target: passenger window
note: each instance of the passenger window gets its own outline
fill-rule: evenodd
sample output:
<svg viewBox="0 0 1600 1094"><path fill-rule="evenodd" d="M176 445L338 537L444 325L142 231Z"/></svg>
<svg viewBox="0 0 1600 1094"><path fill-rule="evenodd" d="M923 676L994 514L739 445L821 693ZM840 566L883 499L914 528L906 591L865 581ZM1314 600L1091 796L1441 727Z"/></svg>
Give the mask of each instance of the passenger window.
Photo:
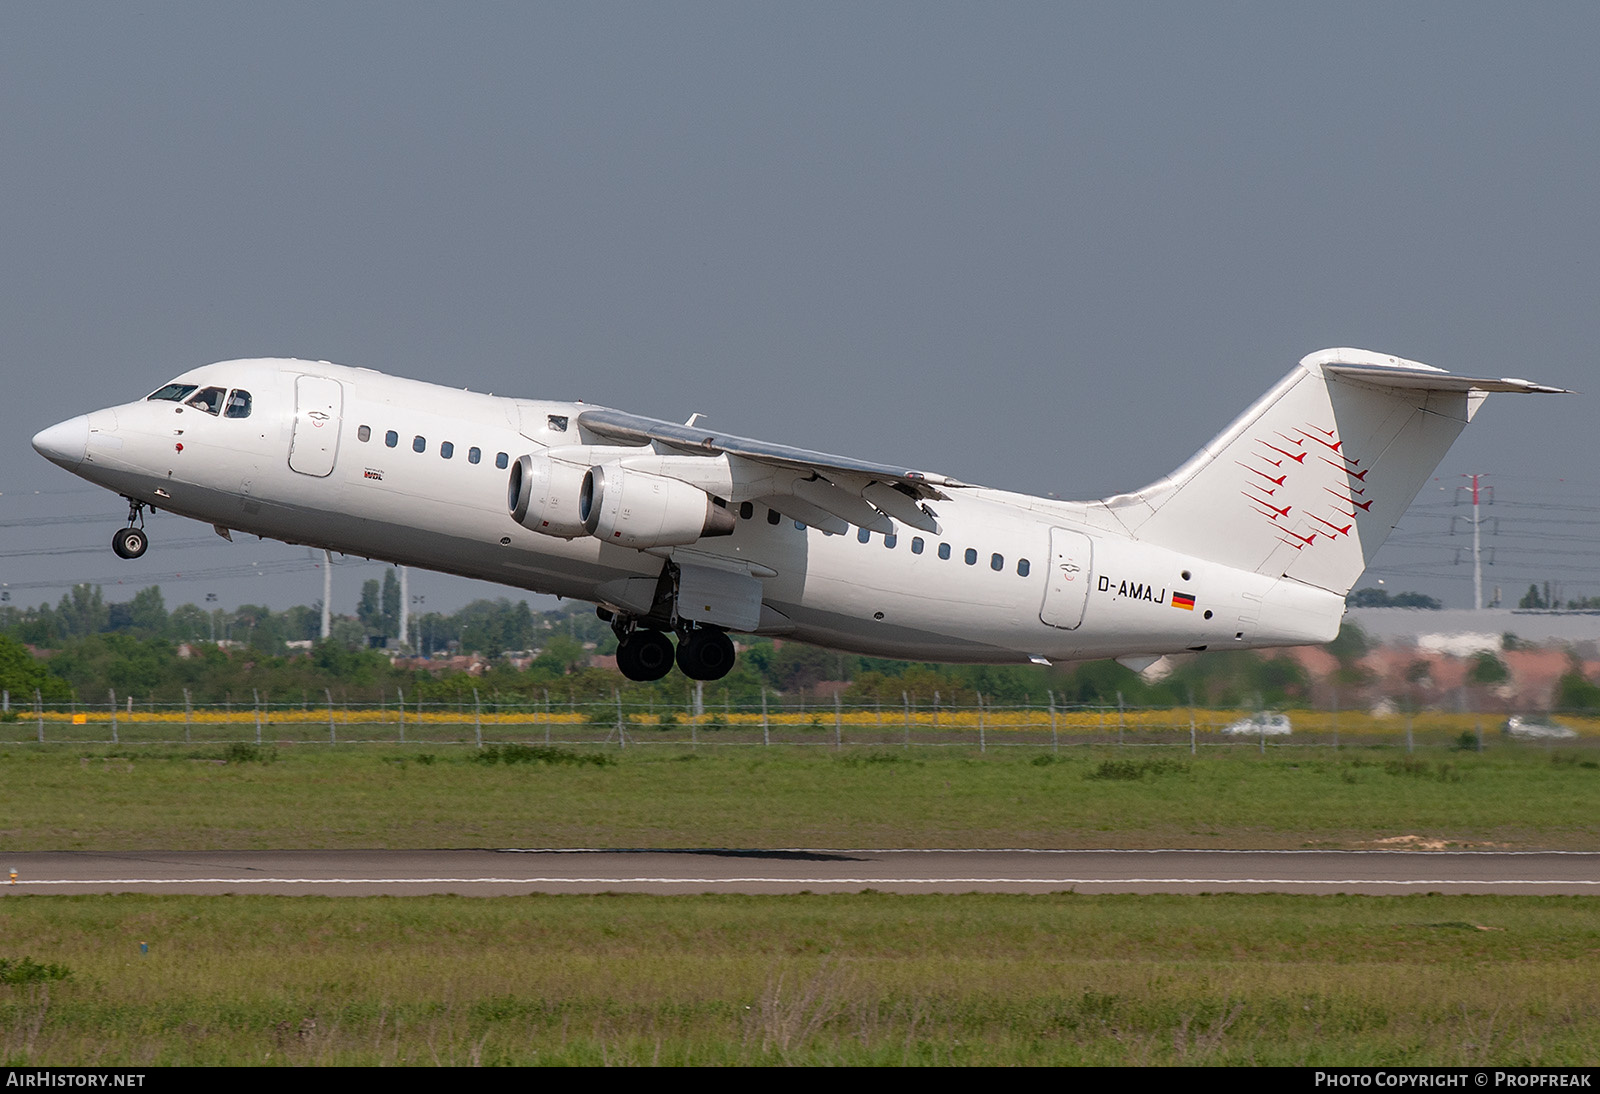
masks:
<svg viewBox="0 0 1600 1094"><path fill-rule="evenodd" d="M370 441L371 433L370 427L366 425L361 425L358 429L358 440L362 442L366 442Z"/></svg>
<svg viewBox="0 0 1600 1094"><path fill-rule="evenodd" d="M167 385L146 397L147 401L154 400L180 402L196 389L197 385L172 383Z"/></svg>
<svg viewBox="0 0 1600 1094"><path fill-rule="evenodd" d="M740 519L751 519L753 515L753 502L746 501L740 504L739 513Z"/></svg>
<svg viewBox="0 0 1600 1094"><path fill-rule="evenodd" d="M225 393L224 388L216 387L209 387L202 390L186 401L187 405L200 409L212 415L220 415Z"/></svg>
<svg viewBox="0 0 1600 1094"><path fill-rule="evenodd" d="M415 453L424 453L426 450L426 439L419 435L414 438L412 447Z"/></svg>
<svg viewBox="0 0 1600 1094"><path fill-rule="evenodd" d="M884 540L884 544L886 548L891 549L895 548L897 544L897 535L891 534L886 534Z"/></svg>
<svg viewBox="0 0 1600 1094"><path fill-rule="evenodd" d="M775 526L779 524L781 519L779 513L775 510L769 508L767 512L767 522L771 525Z"/></svg>
<svg viewBox="0 0 1600 1094"><path fill-rule="evenodd" d="M1030 562L1026 559L1020 559L1017 564L1017 571L1018 576L1027 577L1030 571Z"/></svg>
<svg viewBox="0 0 1600 1094"><path fill-rule="evenodd" d="M556 415L552 414L547 416L547 422L550 430L560 432L566 432L568 425L568 417L563 415Z"/></svg>
<svg viewBox="0 0 1600 1094"><path fill-rule="evenodd" d="M236 389L229 394L224 415L227 418L240 419L250 417L252 402L250 393L241 389Z"/></svg>
<svg viewBox="0 0 1600 1094"><path fill-rule="evenodd" d="M440 454L443 459L449 459L453 458L454 446L451 441L441 442L440 449Z"/></svg>
<svg viewBox="0 0 1600 1094"><path fill-rule="evenodd" d="M1004 560L1001 554L996 553L991 555L991 569L998 573L1004 569Z"/></svg>
<svg viewBox="0 0 1600 1094"><path fill-rule="evenodd" d="M966 564L970 566L976 564L977 560L977 551L971 548L965 549L964 559Z"/></svg>
<svg viewBox="0 0 1600 1094"><path fill-rule="evenodd" d="M951 556L951 549L949 543L940 543L938 550L938 557L943 560L948 560Z"/></svg>
<svg viewBox="0 0 1600 1094"><path fill-rule="evenodd" d="M924 541L921 537L913 537L911 544L911 550L913 554L920 555L923 551L925 546Z"/></svg>
<svg viewBox="0 0 1600 1094"><path fill-rule="evenodd" d="M804 531L806 527L805 522L798 520L794 520L793 522L795 530L800 531Z"/></svg>
<svg viewBox="0 0 1600 1094"><path fill-rule="evenodd" d="M859 542L865 544L870 541L870 531L865 528L859 529L857 538Z"/></svg>
<svg viewBox="0 0 1600 1094"><path fill-rule="evenodd" d="M479 463L481 459L481 449L475 446L469 448L468 457L468 462L475 465Z"/></svg>
<svg viewBox="0 0 1600 1094"><path fill-rule="evenodd" d="M398 443L398 436L397 432L393 430L386 431L385 440L386 447L395 448Z"/></svg>
<svg viewBox="0 0 1600 1094"><path fill-rule="evenodd" d="M504 469L508 467L508 455L504 452L497 453L495 464L497 468Z"/></svg>

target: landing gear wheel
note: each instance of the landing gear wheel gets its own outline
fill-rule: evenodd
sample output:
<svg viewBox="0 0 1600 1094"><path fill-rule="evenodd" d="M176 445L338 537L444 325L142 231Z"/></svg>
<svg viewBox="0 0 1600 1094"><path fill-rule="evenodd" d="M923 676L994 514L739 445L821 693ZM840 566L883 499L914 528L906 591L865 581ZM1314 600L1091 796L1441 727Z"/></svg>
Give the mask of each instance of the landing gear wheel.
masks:
<svg viewBox="0 0 1600 1094"><path fill-rule="evenodd" d="M664 633L654 630L636 630L619 644L617 655L618 669L630 680L645 682L659 680L669 672L673 664L674 654L672 643Z"/></svg>
<svg viewBox="0 0 1600 1094"><path fill-rule="evenodd" d="M653 681L661 679L670 671L674 663L674 648L670 639L662 631L647 630L635 632L630 644L635 648L635 656L641 674L636 678L643 681Z"/></svg>
<svg viewBox="0 0 1600 1094"><path fill-rule="evenodd" d="M148 540L143 529L130 527L118 530L113 536L112 545L115 554L124 559L137 559L145 553L148 545Z"/></svg>
<svg viewBox="0 0 1600 1094"><path fill-rule="evenodd" d="M688 632L681 638L677 648L677 663L683 674L693 680L712 681L723 678L733 667L736 657L732 642L725 632L719 630L697 629Z"/></svg>

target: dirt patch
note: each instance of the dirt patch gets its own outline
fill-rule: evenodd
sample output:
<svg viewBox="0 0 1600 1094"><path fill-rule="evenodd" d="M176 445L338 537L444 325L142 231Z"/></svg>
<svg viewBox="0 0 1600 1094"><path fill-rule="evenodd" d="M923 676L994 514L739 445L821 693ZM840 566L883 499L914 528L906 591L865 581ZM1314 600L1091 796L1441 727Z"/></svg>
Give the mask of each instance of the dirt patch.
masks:
<svg viewBox="0 0 1600 1094"><path fill-rule="evenodd" d="M1461 842L1420 836L1413 834L1409 834L1359 842L1358 846L1381 848L1395 848L1436 851L1499 847L1508 846L1504 844L1487 842Z"/></svg>

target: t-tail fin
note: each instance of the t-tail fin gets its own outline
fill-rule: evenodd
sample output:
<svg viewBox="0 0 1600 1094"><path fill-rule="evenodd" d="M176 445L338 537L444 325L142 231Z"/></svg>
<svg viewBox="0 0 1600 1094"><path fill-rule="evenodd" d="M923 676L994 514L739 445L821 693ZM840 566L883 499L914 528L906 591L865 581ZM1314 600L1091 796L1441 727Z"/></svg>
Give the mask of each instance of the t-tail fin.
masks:
<svg viewBox="0 0 1600 1094"><path fill-rule="evenodd" d="M1420 363L1358 349L1336 348L1313 353L1173 474L1137 492L1105 499L1105 504L1135 538L1266 576L1283 576L1345 596L1488 392L1562 392L1523 380L1459 377Z"/></svg>

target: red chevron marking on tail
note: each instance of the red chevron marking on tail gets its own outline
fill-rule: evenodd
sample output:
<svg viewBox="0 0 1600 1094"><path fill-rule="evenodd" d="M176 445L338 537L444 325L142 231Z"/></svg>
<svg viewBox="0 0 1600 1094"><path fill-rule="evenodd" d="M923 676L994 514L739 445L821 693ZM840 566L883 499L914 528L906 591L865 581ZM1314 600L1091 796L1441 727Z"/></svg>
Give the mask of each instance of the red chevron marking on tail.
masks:
<svg viewBox="0 0 1600 1094"><path fill-rule="evenodd" d="M1324 490L1332 494L1339 500L1351 505L1364 511L1369 511L1372 504L1372 500L1362 501L1356 501L1354 497L1348 497L1333 489L1324 487ZM1353 491L1358 494L1363 494L1365 490ZM1349 516L1355 516L1355 513L1350 513Z"/></svg>
<svg viewBox="0 0 1600 1094"><path fill-rule="evenodd" d="M1263 440L1257 439L1258 443L1262 444L1269 449L1277 452L1289 459L1299 463L1304 463L1307 453L1303 452L1297 454L1289 452Z"/></svg>
<svg viewBox="0 0 1600 1094"><path fill-rule="evenodd" d="M1322 461L1339 469L1359 481L1363 481L1371 468L1358 472L1327 459L1319 456ZM1353 463L1359 461L1350 461Z"/></svg>
<svg viewBox="0 0 1600 1094"><path fill-rule="evenodd" d="M1286 516L1294 506L1287 506L1280 508L1262 500L1246 494L1245 496L1253 505L1262 506L1273 512L1269 513L1262 512L1262 515L1267 516L1274 520L1281 516Z"/></svg>
<svg viewBox="0 0 1600 1094"><path fill-rule="evenodd" d="M1314 436L1301 430L1308 438L1324 446L1337 453L1342 445L1342 441L1329 442L1319 437Z"/></svg>
<svg viewBox="0 0 1600 1094"><path fill-rule="evenodd" d="M1278 486L1282 486L1286 480L1287 474L1276 477L1273 477L1255 468L1250 467L1240 462L1239 465L1247 470L1259 475Z"/></svg>

